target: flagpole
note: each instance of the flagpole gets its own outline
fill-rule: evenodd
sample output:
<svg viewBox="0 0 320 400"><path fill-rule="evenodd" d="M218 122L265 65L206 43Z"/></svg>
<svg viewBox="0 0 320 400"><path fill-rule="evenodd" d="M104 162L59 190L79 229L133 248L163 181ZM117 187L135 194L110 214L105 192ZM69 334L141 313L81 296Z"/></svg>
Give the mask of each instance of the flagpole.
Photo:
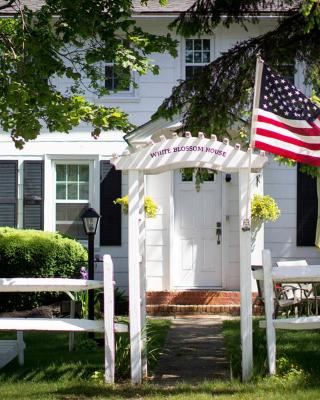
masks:
<svg viewBox="0 0 320 400"><path fill-rule="evenodd" d="M261 85L261 81L263 62L258 55L256 63L256 70L252 114L251 131L249 149L248 167L239 172L239 194L240 244L240 295L241 337L242 359L242 380L247 381L251 378L253 369L252 312L252 284L251 261L251 229L250 216L251 212L250 208L251 198L251 184L250 180L251 172L252 153L254 146L254 141L253 128L256 123L256 117L254 111L259 105L259 101Z"/></svg>
<svg viewBox="0 0 320 400"><path fill-rule="evenodd" d="M252 153L254 148L255 142L255 131L257 116L255 110L259 108L259 103L261 87L261 82L263 66L263 61L259 55L257 55L256 62L255 80L252 113L251 127L249 149L249 163L248 167L247 188L247 199L248 199L244 221L242 223L242 230L250 230L250 218L249 214L251 197L250 178L252 157Z"/></svg>
<svg viewBox="0 0 320 400"><path fill-rule="evenodd" d="M263 65L264 63L260 56L258 54L256 61L255 81L254 88L254 95L253 99L252 116L251 125L250 140L249 147L253 150L255 146L255 131L257 115L256 116L255 110L259 108L259 103L261 87L261 82Z"/></svg>

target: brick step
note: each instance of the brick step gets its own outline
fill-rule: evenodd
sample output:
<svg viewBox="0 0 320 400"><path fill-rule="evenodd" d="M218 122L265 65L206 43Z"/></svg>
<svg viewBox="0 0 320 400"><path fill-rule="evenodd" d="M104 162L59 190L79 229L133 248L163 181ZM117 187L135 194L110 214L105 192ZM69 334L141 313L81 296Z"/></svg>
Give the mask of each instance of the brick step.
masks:
<svg viewBox="0 0 320 400"><path fill-rule="evenodd" d="M223 315L240 316L240 305L176 305L147 305L147 314L152 316L167 315L165 316L174 315L191 315L195 314L218 315ZM254 306L253 315L263 315L263 307L259 306Z"/></svg>
<svg viewBox="0 0 320 400"><path fill-rule="evenodd" d="M240 305L240 291L219 291L199 290L194 291L167 291L147 292L147 305L177 305L181 306L186 305L190 305L194 306L196 305L207 306L211 305L222 306ZM254 300L257 294L253 294L253 298Z"/></svg>

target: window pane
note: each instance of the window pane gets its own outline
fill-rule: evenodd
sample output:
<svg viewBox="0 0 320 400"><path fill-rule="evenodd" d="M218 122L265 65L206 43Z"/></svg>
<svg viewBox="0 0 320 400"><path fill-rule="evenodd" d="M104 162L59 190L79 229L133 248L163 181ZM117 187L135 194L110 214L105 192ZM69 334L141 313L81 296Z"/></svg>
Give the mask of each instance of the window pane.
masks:
<svg viewBox="0 0 320 400"><path fill-rule="evenodd" d="M83 182L88 182L89 180L89 166L87 165L79 165L79 180Z"/></svg>
<svg viewBox="0 0 320 400"><path fill-rule="evenodd" d="M66 198L66 185L63 183L57 183L56 186L56 198L59 200L65 200Z"/></svg>
<svg viewBox="0 0 320 400"><path fill-rule="evenodd" d="M60 164L56 165L56 180L59 181L65 181L66 179L66 165L58 165Z"/></svg>
<svg viewBox="0 0 320 400"><path fill-rule="evenodd" d="M194 49L196 50L200 50L202 49L202 45L201 44L202 40L200 39L195 39L194 42Z"/></svg>
<svg viewBox="0 0 320 400"><path fill-rule="evenodd" d="M78 180L78 165L67 165L67 179L68 181L77 182Z"/></svg>
<svg viewBox="0 0 320 400"><path fill-rule="evenodd" d="M114 69L113 65L109 66L105 66L105 88L109 90L114 90Z"/></svg>
<svg viewBox="0 0 320 400"><path fill-rule="evenodd" d="M67 224L63 224L57 223L56 226L56 230L62 234L63 234L76 239L86 239L87 237L84 231L83 225L82 222L72 222L74 223Z"/></svg>
<svg viewBox="0 0 320 400"><path fill-rule="evenodd" d="M193 75L195 76L200 73L203 69L203 67L201 66L197 66L193 67Z"/></svg>
<svg viewBox="0 0 320 400"><path fill-rule="evenodd" d="M187 50L186 53L186 62L188 63L192 63L193 61L193 52L189 50Z"/></svg>
<svg viewBox="0 0 320 400"><path fill-rule="evenodd" d="M76 183L72 183L67 185L67 200L78 200L78 185Z"/></svg>
<svg viewBox="0 0 320 400"><path fill-rule="evenodd" d="M209 50L210 52L210 39L203 39L203 50Z"/></svg>
<svg viewBox="0 0 320 400"><path fill-rule="evenodd" d="M191 39L187 39L186 42L186 48L187 50L191 50L192 52L193 48L193 40Z"/></svg>
<svg viewBox="0 0 320 400"><path fill-rule="evenodd" d="M109 90L129 91L130 90L131 80L131 73L129 68L124 68L120 66L110 65L109 66L105 66L105 88Z"/></svg>
<svg viewBox="0 0 320 400"><path fill-rule="evenodd" d="M214 172L210 170L208 170L204 172L203 179L204 182L210 182L214 181Z"/></svg>
<svg viewBox="0 0 320 400"><path fill-rule="evenodd" d="M56 204L56 230L64 234L77 239L85 239L86 237L83 227L82 221L80 217L83 212L87 207L89 205L86 203L68 204L62 203L64 204Z"/></svg>
<svg viewBox="0 0 320 400"><path fill-rule="evenodd" d="M129 69L118 66L114 68L114 89L125 91L129 91L130 90L130 86L131 74Z"/></svg>
<svg viewBox="0 0 320 400"><path fill-rule="evenodd" d="M197 63L201 63L202 61L202 53L198 51L194 52L194 62Z"/></svg>
<svg viewBox="0 0 320 400"><path fill-rule="evenodd" d="M191 79L193 76L193 71L194 67L192 66L187 66L186 69L186 80Z"/></svg>
<svg viewBox="0 0 320 400"><path fill-rule="evenodd" d="M57 203L56 206L56 220L60 222L73 221L77 220L81 222L80 216L82 212L88 206L87 202L83 202L85 203Z"/></svg>
<svg viewBox="0 0 320 400"><path fill-rule="evenodd" d="M193 180L193 169L191 168L186 168L181 170L181 181L184 182L192 182Z"/></svg>
<svg viewBox="0 0 320 400"><path fill-rule="evenodd" d="M202 62L205 63L209 63L210 61L210 52L203 52L202 54L203 58L202 56Z"/></svg>
<svg viewBox="0 0 320 400"><path fill-rule="evenodd" d="M87 183L80 183L79 186L79 200L88 200L89 198L89 184Z"/></svg>

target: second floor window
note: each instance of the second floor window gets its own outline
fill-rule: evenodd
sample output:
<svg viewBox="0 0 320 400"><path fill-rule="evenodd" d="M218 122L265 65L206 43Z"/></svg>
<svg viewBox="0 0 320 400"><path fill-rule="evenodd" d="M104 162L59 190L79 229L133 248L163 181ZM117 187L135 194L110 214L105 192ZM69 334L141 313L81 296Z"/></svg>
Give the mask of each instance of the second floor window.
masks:
<svg viewBox="0 0 320 400"><path fill-rule="evenodd" d="M210 39L186 39L185 60L185 79L190 79L206 65L210 62L211 58L211 43Z"/></svg>
<svg viewBox="0 0 320 400"><path fill-rule="evenodd" d="M117 66L112 62L105 64L105 88L110 91L130 92L131 88L131 73L128 68L124 68Z"/></svg>

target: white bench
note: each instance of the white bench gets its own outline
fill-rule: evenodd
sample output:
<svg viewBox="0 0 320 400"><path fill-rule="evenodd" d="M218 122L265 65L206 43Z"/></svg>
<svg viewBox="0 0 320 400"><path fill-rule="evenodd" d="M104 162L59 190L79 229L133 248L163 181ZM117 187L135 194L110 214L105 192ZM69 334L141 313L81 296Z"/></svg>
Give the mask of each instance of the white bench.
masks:
<svg viewBox="0 0 320 400"><path fill-rule="evenodd" d="M0 365L4 366L15 357L19 355L19 362L23 365L23 352L24 346L21 342L22 338L22 331L49 331L82 332L104 332L105 350L105 382L114 382L115 354L115 341L114 336L115 332L127 332L129 327L125 324L114 324L114 293L113 270L113 264L110 256L106 255L103 258L104 281L76 279L52 278L4 278L0 279L0 292L37 292L44 291L67 292L74 292L93 289L103 288L104 292L104 320L92 320L68 318L0 318L0 331L15 331L19 332L17 341L2 341L3 351L3 361Z"/></svg>
<svg viewBox="0 0 320 400"><path fill-rule="evenodd" d="M292 267L290 266L272 268L272 262L270 250L263 250L262 254L263 264L263 271L259 271L258 274L254 274L256 278L263 279L264 286L265 308L265 312L266 320L259 323L260 328L266 328L267 340L267 348L269 371L271 375L276 373L276 329L297 330L303 330L320 329L320 316L311 316L294 318L274 319L274 306L273 283L303 283L320 282L320 265L297 266L292 263Z"/></svg>

